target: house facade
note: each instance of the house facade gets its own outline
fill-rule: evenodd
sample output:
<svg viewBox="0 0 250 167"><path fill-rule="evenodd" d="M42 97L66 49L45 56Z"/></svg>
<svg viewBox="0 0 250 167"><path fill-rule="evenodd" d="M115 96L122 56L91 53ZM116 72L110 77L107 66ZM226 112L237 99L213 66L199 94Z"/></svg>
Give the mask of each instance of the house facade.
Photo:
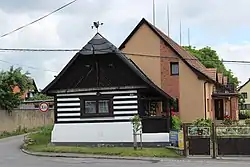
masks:
<svg viewBox="0 0 250 167"><path fill-rule="evenodd" d="M142 120L142 141L144 145L168 144L171 118L170 109L174 102L174 99L161 89L150 79L129 59L111 43L100 34L98 32L70 61L56 77L42 92L46 94L54 97L54 105L55 121L51 138L51 142L58 145L81 144L98 144L129 145L133 145L133 131L131 119L134 115L139 115Z"/></svg>
<svg viewBox="0 0 250 167"><path fill-rule="evenodd" d="M177 99L179 106L178 114L179 114L183 122L191 122L198 118L208 118L222 120L225 115L229 115L236 119L238 114L238 99L237 94L233 86L228 83L228 78L222 74L218 73L216 69L207 69L197 58L190 54L161 31L143 18L121 45L119 49L129 57L154 83L171 96Z"/></svg>
<svg viewBox="0 0 250 167"><path fill-rule="evenodd" d="M250 91L250 78L249 80L245 82L242 86L240 86L238 90L239 92L243 97L245 102L243 106L239 106L241 107L241 110L250 110L250 97L249 99Z"/></svg>

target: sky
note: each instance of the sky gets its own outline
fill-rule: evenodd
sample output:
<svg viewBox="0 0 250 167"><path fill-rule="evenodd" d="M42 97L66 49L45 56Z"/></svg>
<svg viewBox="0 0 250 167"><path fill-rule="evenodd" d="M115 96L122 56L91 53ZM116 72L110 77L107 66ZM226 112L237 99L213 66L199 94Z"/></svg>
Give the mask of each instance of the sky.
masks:
<svg viewBox="0 0 250 167"><path fill-rule="evenodd" d="M100 21L104 23L100 28L100 33L111 42L118 47L143 17L152 23L152 0L79 0L58 12L44 19L21 30L0 39L0 48L47 48L80 49L92 38L96 31L91 28L93 21ZM238 0L237 2L229 0L192 0L188 1L178 0L155 0L156 12L156 26L163 31L167 33L167 4L169 4L170 14L170 37L179 44L180 21L182 25L182 45L188 45L188 27L190 30L190 43L198 48L208 46L217 51L219 57L228 60L250 61L249 52L250 54L250 23L249 18L250 12L249 8L250 4L250 0ZM75 52L0 52L0 69L6 70L13 64L15 68L21 66L25 71L29 71L30 76L34 78L38 88L42 89L53 80L55 75L57 75L68 62L74 56ZM30 22L52 11L69 2L71 0L59 0L55 1L47 0L9 0L7 1L0 1L0 35L1 35ZM229 69L238 77L242 84L250 78L250 64L228 63L224 65Z"/></svg>

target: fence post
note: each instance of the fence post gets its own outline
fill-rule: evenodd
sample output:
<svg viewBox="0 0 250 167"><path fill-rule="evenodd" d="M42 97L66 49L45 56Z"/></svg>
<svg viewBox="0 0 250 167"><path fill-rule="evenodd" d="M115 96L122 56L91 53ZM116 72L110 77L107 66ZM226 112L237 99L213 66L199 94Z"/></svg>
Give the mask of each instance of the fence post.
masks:
<svg viewBox="0 0 250 167"><path fill-rule="evenodd" d="M188 151L187 144L188 140L187 135L187 125L185 124L183 124L183 131L184 145L184 153L183 153L186 158L188 155Z"/></svg>
<svg viewBox="0 0 250 167"><path fill-rule="evenodd" d="M217 155L215 154L217 154L216 147L216 126L214 122L212 122L212 158L215 159L216 159Z"/></svg>

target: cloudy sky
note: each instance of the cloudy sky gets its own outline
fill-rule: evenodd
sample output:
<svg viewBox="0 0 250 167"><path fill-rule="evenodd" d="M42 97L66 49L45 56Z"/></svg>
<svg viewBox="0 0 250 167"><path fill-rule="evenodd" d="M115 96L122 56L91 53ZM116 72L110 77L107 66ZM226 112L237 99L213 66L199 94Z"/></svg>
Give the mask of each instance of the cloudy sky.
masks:
<svg viewBox="0 0 250 167"><path fill-rule="evenodd" d="M78 0L77 2L37 23L10 35L0 39L0 48L72 48L77 49L83 47L95 33L91 28L92 22L99 20L105 22L100 31L105 37L118 47L121 43L143 17L152 22L152 0ZM179 42L179 29L180 19L182 22L182 44L187 44L187 34L188 28L190 28L191 44L198 47L210 46L218 52L219 56L225 60L241 60L250 61L250 32L249 34L250 23L249 18L250 12L249 8L250 4L250 0L238 0L237 2L229 0L192 0L188 1L178 0L156 0L156 26L167 33L167 28L166 7L168 2L170 7L170 36L177 42ZM74 52L0 52L0 69L6 69L13 65L17 66L21 64L24 70L28 70L35 79L39 88L43 89L66 64L73 56ZM55 1L47 0L13 0L3 1L0 1L0 35L8 32L20 26L38 18L69 2L69 0L59 0ZM250 64L225 63L226 67L231 69L240 81L245 82L250 77L247 71L250 71ZM37 69L31 68L36 67Z"/></svg>

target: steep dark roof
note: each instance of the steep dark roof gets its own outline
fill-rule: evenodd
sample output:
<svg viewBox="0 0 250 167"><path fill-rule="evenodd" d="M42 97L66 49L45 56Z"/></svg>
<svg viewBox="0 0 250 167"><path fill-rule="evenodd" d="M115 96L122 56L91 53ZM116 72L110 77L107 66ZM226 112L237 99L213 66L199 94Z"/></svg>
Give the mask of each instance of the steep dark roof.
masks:
<svg viewBox="0 0 250 167"><path fill-rule="evenodd" d="M34 79L32 79L33 84L34 88L35 93L36 92L40 92L39 91L37 87L36 83Z"/></svg>
<svg viewBox="0 0 250 167"><path fill-rule="evenodd" d="M248 81L246 81L243 85L238 88L238 92L239 91L250 82L250 78L249 77Z"/></svg>
<svg viewBox="0 0 250 167"><path fill-rule="evenodd" d="M206 72L206 68L196 57L192 55L166 35L160 30L149 22L144 18L139 22L139 23L119 47L120 50L124 48L126 44L141 26L144 24L148 25L148 26L159 38L175 52L176 52L180 59L182 59L197 75L202 77L205 79L206 79L211 82L219 84L217 82L209 76Z"/></svg>
<svg viewBox="0 0 250 167"><path fill-rule="evenodd" d="M54 80L41 91L46 94L59 79L71 65L77 58L79 56L84 56L82 55L88 56L92 56L94 52L95 55L102 54L115 53L123 62L127 64L129 68L130 68L143 80L151 87L157 91L159 93L165 97L173 99L172 98L172 97L166 93L151 81L141 70L116 47L99 33L97 33L78 53L73 57Z"/></svg>

